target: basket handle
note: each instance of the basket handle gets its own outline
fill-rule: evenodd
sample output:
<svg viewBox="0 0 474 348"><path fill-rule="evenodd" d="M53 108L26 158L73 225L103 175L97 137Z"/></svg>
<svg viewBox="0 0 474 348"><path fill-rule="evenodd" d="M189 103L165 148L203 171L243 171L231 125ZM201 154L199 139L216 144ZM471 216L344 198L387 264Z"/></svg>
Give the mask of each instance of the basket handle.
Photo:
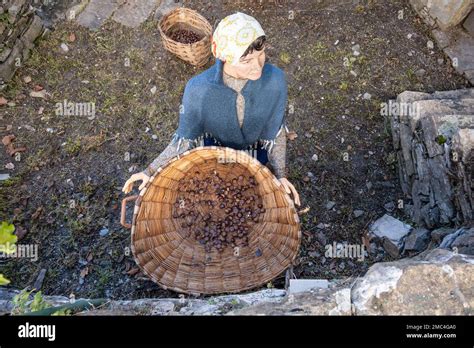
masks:
<svg viewBox="0 0 474 348"><path fill-rule="evenodd" d="M121 211L121 217L120 222L122 226L128 229L131 228L132 225L131 224L126 222L126 204L130 201L136 200L139 196L140 195L135 195L133 196L126 197L122 200Z"/></svg>

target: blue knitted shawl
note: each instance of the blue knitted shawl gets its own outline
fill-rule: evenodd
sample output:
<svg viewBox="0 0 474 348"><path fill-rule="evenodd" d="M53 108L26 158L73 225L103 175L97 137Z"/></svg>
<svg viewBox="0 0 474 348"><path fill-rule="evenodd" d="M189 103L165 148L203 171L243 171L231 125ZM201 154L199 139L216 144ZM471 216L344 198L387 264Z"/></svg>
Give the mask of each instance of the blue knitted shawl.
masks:
<svg viewBox="0 0 474 348"><path fill-rule="evenodd" d="M238 150L255 149L259 144L270 152L274 144L275 139L286 123L285 115L287 100L287 85L284 72L276 66L268 63L264 65L261 77L257 80L248 80L241 92L245 100L245 107L243 124L241 129L238 121L236 106L237 92L223 83L223 62L217 58L215 64L208 69L190 79L186 85L180 109L179 125L173 137L172 143L178 141L178 151L182 140L189 140L196 147L204 137L213 137L219 145L233 148Z"/></svg>

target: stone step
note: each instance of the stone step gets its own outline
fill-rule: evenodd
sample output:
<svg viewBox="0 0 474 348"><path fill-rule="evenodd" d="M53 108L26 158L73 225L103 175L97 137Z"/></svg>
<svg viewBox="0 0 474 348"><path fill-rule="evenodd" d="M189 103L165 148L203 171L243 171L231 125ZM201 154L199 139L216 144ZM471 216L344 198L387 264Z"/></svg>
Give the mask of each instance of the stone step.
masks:
<svg viewBox="0 0 474 348"><path fill-rule="evenodd" d="M126 26L132 28L136 28L145 21L150 15L160 4L161 0L129 0L115 12L112 18L113 20Z"/></svg>
<svg viewBox="0 0 474 348"><path fill-rule="evenodd" d="M442 31L437 29L432 31L432 33L440 48L448 55L452 62L452 64L458 73L463 74L472 83L474 83L474 37L470 35L460 27L457 27L448 31Z"/></svg>
<svg viewBox="0 0 474 348"><path fill-rule="evenodd" d="M474 116L474 98L465 98L463 99L435 99L414 101L413 106L416 111L413 115L409 115L408 120L411 129L414 133L419 125L419 121L430 116L447 116L451 115L468 116ZM453 120L453 117L449 118Z"/></svg>
<svg viewBox="0 0 474 348"><path fill-rule="evenodd" d="M85 9L81 12L77 18L77 23L81 25L90 29L95 30L99 28L121 5L125 3L126 0L91 0Z"/></svg>

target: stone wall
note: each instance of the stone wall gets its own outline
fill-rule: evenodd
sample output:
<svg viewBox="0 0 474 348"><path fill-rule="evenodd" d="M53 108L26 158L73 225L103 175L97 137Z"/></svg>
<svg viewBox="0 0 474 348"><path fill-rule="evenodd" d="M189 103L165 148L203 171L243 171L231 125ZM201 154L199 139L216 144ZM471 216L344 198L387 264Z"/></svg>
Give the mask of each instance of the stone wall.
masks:
<svg viewBox="0 0 474 348"><path fill-rule="evenodd" d="M410 0L411 4L418 14L424 18L429 24L437 26L443 30L446 30L456 26L461 23L474 7L474 0Z"/></svg>
<svg viewBox="0 0 474 348"><path fill-rule="evenodd" d="M405 112L390 116L394 147L397 153L400 182L407 199L405 203L406 212L417 225L432 228L447 225L460 225L474 221L474 88L454 91L436 92L432 94L416 92L403 92L398 96L396 106L405 106Z"/></svg>
<svg viewBox="0 0 474 348"><path fill-rule="evenodd" d="M409 0L412 6L427 24L431 26L432 34L439 46L451 60L453 68L460 74L465 76L474 85L474 0Z"/></svg>
<svg viewBox="0 0 474 348"><path fill-rule="evenodd" d="M44 33L44 27L40 18L35 13L35 9L31 6L36 2L33 0L7 0L0 3L0 90L4 88L6 83L12 78L15 72L29 56L35 40Z"/></svg>
<svg viewBox="0 0 474 348"><path fill-rule="evenodd" d="M365 275L356 279L333 280L327 288L317 288L294 294L288 294L284 289L268 289L246 294L193 298L192 297L130 300L110 300L99 308L83 312L78 315L345 315L474 315L474 294L471 287L474 282L474 256L459 254L443 249L434 249L409 259L374 264ZM0 286L0 314L10 313L14 307L13 297L20 292ZM44 296L49 305L58 306L67 304L72 301L66 296Z"/></svg>

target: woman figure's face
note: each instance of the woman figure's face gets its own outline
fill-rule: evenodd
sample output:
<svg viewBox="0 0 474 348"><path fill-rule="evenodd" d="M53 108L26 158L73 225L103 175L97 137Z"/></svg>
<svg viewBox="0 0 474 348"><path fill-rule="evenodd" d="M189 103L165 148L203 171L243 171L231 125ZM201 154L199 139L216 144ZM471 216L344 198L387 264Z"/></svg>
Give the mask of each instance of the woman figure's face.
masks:
<svg viewBox="0 0 474 348"><path fill-rule="evenodd" d="M265 47L259 51L255 50L251 53L241 58L237 64L233 65L226 63L224 65L224 70L230 75L237 78L242 79L258 80L261 76L266 57L265 54Z"/></svg>

